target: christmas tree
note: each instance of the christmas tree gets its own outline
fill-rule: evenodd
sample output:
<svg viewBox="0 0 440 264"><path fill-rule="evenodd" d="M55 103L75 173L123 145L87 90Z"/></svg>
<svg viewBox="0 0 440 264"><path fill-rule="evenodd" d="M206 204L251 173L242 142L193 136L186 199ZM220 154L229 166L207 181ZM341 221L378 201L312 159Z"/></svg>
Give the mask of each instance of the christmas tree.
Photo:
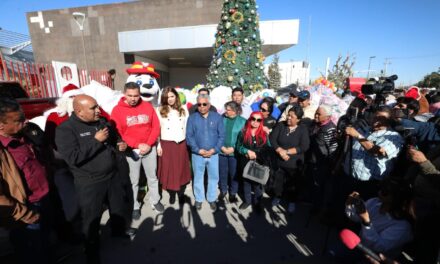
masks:
<svg viewBox="0 0 440 264"><path fill-rule="evenodd" d="M268 70L269 87L272 89L276 90L280 89L281 83L281 75L279 66L278 61L279 63L279 58L278 54L276 54L273 56L273 60L271 64L269 65Z"/></svg>
<svg viewBox="0 0 440 264"><path fill-rule="evenodd" d="M220 86L225 86L233 88L240 87L244 89L247 93L260 90L267 87L263 70L263 63L265 58L261 51L261 42L259 28L259 19L257 11L258 7L255 0L224 0L221 18L217 28L213 59L207 77L208 87L212 88Z"/></svg>

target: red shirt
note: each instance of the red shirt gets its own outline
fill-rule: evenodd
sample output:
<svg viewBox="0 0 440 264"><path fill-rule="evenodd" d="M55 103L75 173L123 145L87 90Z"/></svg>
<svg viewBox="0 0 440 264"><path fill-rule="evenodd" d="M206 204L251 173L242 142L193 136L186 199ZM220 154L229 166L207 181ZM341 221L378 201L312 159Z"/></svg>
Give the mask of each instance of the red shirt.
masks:
<svg viewBox="0 0 440 264"><path fill-rule="evenodd" d="M143 143L152 146L155 144L160 132L160 122L154 109L151 104L140 99L139 103L135 106L131 106L126 103L124 97L119 101L118 105L113 108L111 116L112 121L116 124L117 129L123 140L132 148L138 148L139 144Z"/></svg>
<svg viewBox="0 0 440 264"><path fill-rule="evenodd" d="M3 146L7 149L13 158L17 166L24 177L26 188L27 186L28 201L32 203L40 201L44 196L48 194L49 189L48 182L46 176L46 170L42 164L37 160L34 152L31 145L25 143L18 139L10 137L5 137L0 135L0 141Z"/></svg>

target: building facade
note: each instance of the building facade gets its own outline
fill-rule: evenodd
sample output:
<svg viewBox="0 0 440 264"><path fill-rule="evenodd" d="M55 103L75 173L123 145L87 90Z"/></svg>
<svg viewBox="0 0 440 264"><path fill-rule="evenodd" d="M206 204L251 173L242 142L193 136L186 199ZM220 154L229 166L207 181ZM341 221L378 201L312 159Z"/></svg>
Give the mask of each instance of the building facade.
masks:
<svg viewBox="0 0 440 264"><path fill-rule="evenodd" d="M158 81L161 86L170 85L190 88L198 83L206 83L205 79L212 56L215 31L221 15L223 0L146 0L121 3L32 12L27 13L27 19L36 63L50 63L54 61L70 62L75 63L82 69L116 69L115 89L121 89L127 77L125 70L135 61L142 61L154 64L161 77ZM263 53L268 56L297 44L298 40L299 20L282 20L280 21L264 21L260 24L261 36L264 41ZM82 31L80 26L82 21Z"/></svg>

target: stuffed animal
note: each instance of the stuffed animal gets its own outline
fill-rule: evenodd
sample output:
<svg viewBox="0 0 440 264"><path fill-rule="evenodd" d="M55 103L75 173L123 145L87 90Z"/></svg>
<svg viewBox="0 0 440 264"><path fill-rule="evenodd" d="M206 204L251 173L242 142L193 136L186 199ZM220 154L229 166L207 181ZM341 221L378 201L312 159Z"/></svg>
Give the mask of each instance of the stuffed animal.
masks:
<svg viewBox="0 0 440 264"><path fill-rule="evenodd" d="M126 70L129 75L127 82L133 82L137 83L140 87L141 96L144 101L151 102L155 107L159 105L159 98L160 88L158 84L156 79L160 78L159 74L155 72L155 68L153 64L142 62L134 62L131 67Z"/></svg>

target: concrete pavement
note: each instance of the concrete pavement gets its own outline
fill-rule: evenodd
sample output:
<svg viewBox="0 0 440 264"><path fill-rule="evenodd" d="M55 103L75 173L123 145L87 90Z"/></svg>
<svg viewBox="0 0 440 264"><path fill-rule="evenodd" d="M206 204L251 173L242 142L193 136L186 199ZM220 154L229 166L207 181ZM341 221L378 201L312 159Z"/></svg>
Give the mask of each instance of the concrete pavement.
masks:
<svg viewBox="0 0 440 264"><path fill-rule="evenodd" d="M199 212L194 207L192 189L188 187L185 194L191 199L191 204L185 204L181 207L177 202L173 205L168 204L168 192L163 192L162 202L165 206L165 210L162 214L152 210L147 201L143 207L141 220L133 222L133 226L139 230L132 242L124 241L110 237L110 229L103 226L101 239L102 243L102 263L114 264L119 263L216 263L221 264L240 263L330 263L321 257L328 229L317 223L316 217L312 219L308 225L310 205L298 204L295 213L291 215L287 214L285 207L280 206L272 210L269 198L265 197L263 201L265 206L264 212L260 215L256 214L251 207L243 211L238 208L241 202L234 204L226 202L224 208L213 213L206 201ZM77 264L85 262L84 256L79 248L61 263ZM105 213L102 220L102 225L106 225L109 214ZM331 242L337 238L334 229L329 237Z"/></svg>

